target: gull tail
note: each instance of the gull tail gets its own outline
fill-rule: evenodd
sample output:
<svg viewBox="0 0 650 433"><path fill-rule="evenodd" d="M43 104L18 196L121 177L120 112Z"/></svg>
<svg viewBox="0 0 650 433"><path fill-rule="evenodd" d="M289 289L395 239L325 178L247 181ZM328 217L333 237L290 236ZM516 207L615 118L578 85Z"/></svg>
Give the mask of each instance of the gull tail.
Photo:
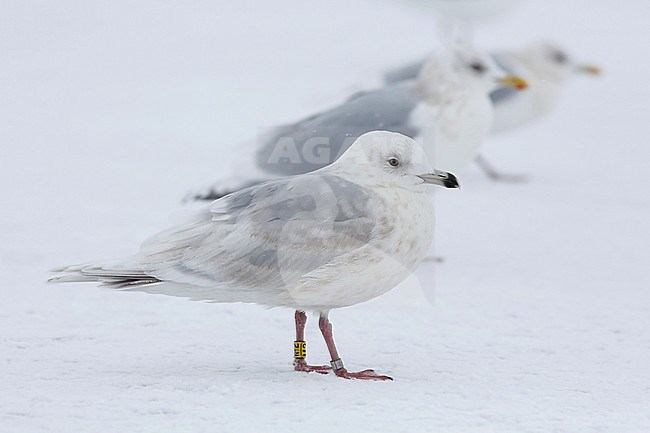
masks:
<svg viewBox="0 0 650 433"><path fill-rule="evenodd" d="M185 298L195 301L222 302L254 302L254 300L247 300L246 296L215 287L204 287L188 284L171 282L157 278L149 274L137 265L121 264L102 265L96 264L85 264L58 268L51 271L53 275L48 279L48 283L89 282L100 283L101 287L128 292L139 292Z"/></svg>
<svg viewBox="0 0 650 433"><path fill-rule="evenodd" d="M104 286L115 289L136 289L140 287L159 283L163 281L146 274L143 270L126 266L114 265L92 265L84 264L58 268L52 270L53 275L48 279L48 283L87 282L97 282Z"/></svg>

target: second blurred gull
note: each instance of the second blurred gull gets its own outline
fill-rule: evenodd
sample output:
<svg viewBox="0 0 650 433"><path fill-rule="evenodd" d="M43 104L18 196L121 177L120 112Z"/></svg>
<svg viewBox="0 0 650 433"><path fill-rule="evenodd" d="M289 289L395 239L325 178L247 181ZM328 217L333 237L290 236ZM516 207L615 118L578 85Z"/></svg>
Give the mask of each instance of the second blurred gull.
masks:
<svg viewBox="0 0 650 433"><path fill-rule="evenodd" d="M491 129L493 109L488 96L491 91L503 85L518 89L526 88L525 80L505 73L487 54L474 48L459 45L438 51L425 63L417 78L372 91L360 92L338 106L285 126L274 128L260 140L255 160L242 151L239 170L235 177L223 178L206 188L190 194L189 199L215 199L231 192L267 179L310 172L332 163L362 134L375 130L387 130L401 133L416 139L421 143L433 164L446 170L460 172L476 155L480 145Z"/></svg>
<svg viewBox="0 0 650 433"><path fill-rule="evenodd" d="M578 74L598 75L602 71L596 66L578 62L556 43L545 41L537 41L517 50L502 50L491 53L493 60L508 73L520 75L527 81L530 87L526 92L516 92L511 87L501 86L489 93L494 109L494 116L491 133L499 133L516 129L539 120L549 113L558 103L562 90L569 78ZM417 76L426 63L424 59L388 71L384 76L384 81L389 85L395 85L400 82L408 81ZM500 173L479 154L476 161L489 177L495 180L521 180L526 177Z"/></svg>

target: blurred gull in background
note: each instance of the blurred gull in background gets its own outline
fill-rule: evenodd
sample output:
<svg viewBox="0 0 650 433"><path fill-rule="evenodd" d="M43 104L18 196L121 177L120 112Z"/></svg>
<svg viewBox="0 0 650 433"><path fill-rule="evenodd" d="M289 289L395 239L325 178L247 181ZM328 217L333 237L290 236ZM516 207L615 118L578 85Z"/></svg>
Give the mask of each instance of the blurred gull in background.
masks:
<svg viewBox="0 0 650 433"><path fill-rule="evenodd" d="M495 91L490 95L495 107L495 117L493 127L493 132L499 132L516 128L537 120L550 112L557 104L563 87L569 78L575 75L584 73L595 75L600 74L600 70L597 66L578 63L564 50L554 43L541 41L532 44L520 50L495 52L493 56L496 61L504 70L524 76L530 85L530 89L525 94L512 92L508 88L502 87Z"/></svg>
<svg viewBox="0 0 650 433"><path fill-rule="evenodd" d="M546 41L538 41L519 50L503 51L496 51L491 54L494 61L505 71L522 77L529 83L529 89L525 92L519 92L507 86L501 86L489 93L494 107L494 118L491 133L498 133L518 128L538 120L546 115L557 105L562 89L569 78L577 74L599 75L600 71L598 67L577 62L564 50L556 44ZM425 65L425 60L420 60L388 71L384 76L384 81L389 85L413 79ZM520 180L525 177L502 174L498 171L480 155L475 159L479 165L492 180Z"/></svg>
<svg viewBox="0 0 650 433"><path fill-rule="evenodd" d="M296 341L304 342L305 311L314 311L320 315L319 325L331 356L332 369L339 377L378 380L391 379L368 370L356 373L346 371L335 347L328 315L330 310L364 302L386 293L408 276L422 260L433 238L434 220L431 200L425 193L427 184L435 184L450 188L460 187L454 175L433 169L420 146L413 140L400 134L382 131L364 134L333 164L315 172L286 179L267 182L220 199L194 214L192 220L154 236L144 243L138 255L118 263L74 266L60 269L51 282L98 282L115 289L183 297L212 302L244 302L296 309ZM295 370L325 373L332 370L325 366L309 366L302 356L296 356Z"/></svg>
<svg viewBox="0 0 650 433"><path fill-rule="evenodd" d="M438 13L449 18L461 19L472 22L477 22L490 20L503 15L510 10L522 0L412 0L418 3L426 4L436 9Z"/></svg>
<svg viewBox="0 0 650 433"><path fill-rule="evenodd" d="M458 173L476 156L480 145L492 127L493 110L488 94L499 86L504 85L520 90L526 87L526 82L516 76L508 75L485 53L475 48L459 45L440 50L427 60L416 78L375 90L358 93L337 107L308 117L296 123L275 128L261 138L257 153L254 158L241 151L242 167L235 177L222 179L200 191L189 194L188 199L213 199L270 178L306 173L320 168L334 161L362 134L375 130L391 130L415 138L422 143L428 157L436 166Z"/></svg>
<svg viewBox="0 0 650 433"><path fill-rule="evenodd" d="M521 0L411 0L412 3L420 4L435 10L438 16L437 28L440 39L443 43L458 42L471 43L474 35L474 29L478 24L495 21L505 15L521 2Z"/></svg>

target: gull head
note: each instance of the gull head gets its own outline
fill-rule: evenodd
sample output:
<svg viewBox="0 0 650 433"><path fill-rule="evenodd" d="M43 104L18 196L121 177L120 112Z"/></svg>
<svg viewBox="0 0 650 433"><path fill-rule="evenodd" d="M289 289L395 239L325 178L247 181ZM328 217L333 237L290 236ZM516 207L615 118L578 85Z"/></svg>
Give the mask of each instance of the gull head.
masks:
<svg viewBox="0 0 650 433"><path fill-rule="evenodd" d="M397 187L419 192L425 190L424 186L431 184L442 186L446 188L461 188L455 175L432 167L420 145L412 139L399 133L386 131L371 131L360 136L351 146L333 165L329 168L361 184L370 184L389 187Z"/></svg>
<svg viewBox="0 0 650 433"><path fill-rule="evenodd" d="M542 79L547 79L562 83L575 73L583 73L595 76L601 74L601 69L594 65L578 63L563 49L556 44L548 41L540 41L529 45L520 54L520 56L527 66Z"/></svg>
<svg viewBox="0 0 650 433"><path fill-rule="evenodd" d="M417 78L417 84L418 90L423 97L430 102L447 102L459 99L460 95L472 96L478 94L487 97L490 92L500 86L507 85L522 91L528 84L520 77L509 75L500 67L496 63L488 53L482 50L463 45L456 45L441 50L434 54L423 66Z"/></svg>

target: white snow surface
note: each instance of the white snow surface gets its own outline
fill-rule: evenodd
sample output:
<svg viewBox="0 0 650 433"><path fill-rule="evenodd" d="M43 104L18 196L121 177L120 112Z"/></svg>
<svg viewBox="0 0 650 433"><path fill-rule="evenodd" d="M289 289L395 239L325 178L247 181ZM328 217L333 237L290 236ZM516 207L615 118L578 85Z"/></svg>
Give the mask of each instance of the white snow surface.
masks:
<svg viewBox="0 0 650 433"><path fill-rule="evenodd" d="M606 75L597 80L577 76L568 85L558 109L540 123L487 143L485 155L501 169L530 175L528 184L494 184L472 168L461 180L463 190L437 193L437 253L446 258L442 264L425 263L402 286L372 302L334 311L331 316L340 353L350 370L373 368L396 379L392 382L363 382L292 371L293 311L240 304L209 304L153 295L119 293L90 284L46 285L47 270L56 266L130 255L145 237L166 227L186 190L217 178L219 167L235 158L239 145L266 126L293 120L336 103L351 92L378 84L383 70L428 53L435 38L434 15L420 6L388 0L236 2L73 1L43 2L27 1L3 2L0 13L0 178L2 205L0 216L0 362L0 431L5 432L500 432L650 432L650 199L648 102L650 98L647 23L650 3L605 1L525 2L504 19L477 30L476 38L487 48L513 48L544 36L559 41L580 59L602 65ZM312 317L307 332L310 362L324 363L330 360ZM426 303L419 287L434 297Z"/></svg>

